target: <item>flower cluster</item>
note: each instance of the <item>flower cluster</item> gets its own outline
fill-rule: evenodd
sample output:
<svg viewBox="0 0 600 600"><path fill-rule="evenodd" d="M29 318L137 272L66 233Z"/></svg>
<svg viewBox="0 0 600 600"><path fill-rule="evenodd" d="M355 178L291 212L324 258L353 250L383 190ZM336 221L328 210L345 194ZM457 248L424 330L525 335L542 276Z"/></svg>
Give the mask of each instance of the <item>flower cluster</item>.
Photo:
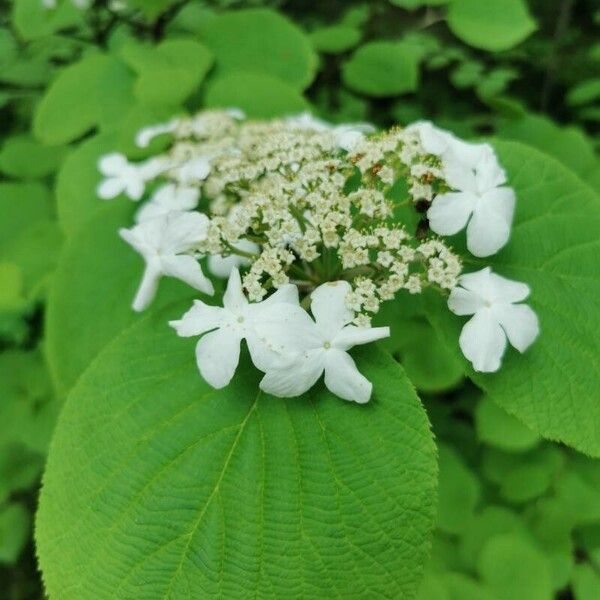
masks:
<svg viewBox="0 0 600 600"><path fill-rule="evenodd" d="M202 272L201 261L217 277L230 277L223 308L210 307L200 301L174 326L180 335L203 335L197 347L198 366L205 379L217 388L228 383L237 365L240 339L246 339L254 364L266 374L260 387L278 396L297 395L309 389L324 371L326 386L340 397L361 402L368 400L370 388L346 352L351 346L387 336L387 328L370 328L370 320L384 302L402 292L416 294L429 287L450 295L450 309L461 314L474 314L479 327L467 325L459 343L477 370L497 370L507 337L522 352L537 335L537 325L517 340L509 331L516 311L487 310L489 302L517 302L525 297L489 294L489 281L503 279L487 272L488 279L461 274L462 260L438 235L452 235L467 227L467 248L476 256L487 256L502 247L508 239L515 197L489 144L468 144L426 122L378 133L367 123L333 126L306 114L268 121L247 121L239 110L229 109L178 118L140 130L136 143L147 148L157 136L170 136L172 141L166 152L135 164L119 153L102 157L98 166L104 176L97 193L104 200L123 194L136 201L149 196L136 215L136 226L121 231L121 236L145 258L146 269L133 308L143 310L153 298L160 276L177 277L205 294L213 293L212 282ZM456 299L467 292L481 295L485 319L479 305L470 313ZM507 332L501 347L483 324ZM309 302L315 321L306 312Z"/></svg>

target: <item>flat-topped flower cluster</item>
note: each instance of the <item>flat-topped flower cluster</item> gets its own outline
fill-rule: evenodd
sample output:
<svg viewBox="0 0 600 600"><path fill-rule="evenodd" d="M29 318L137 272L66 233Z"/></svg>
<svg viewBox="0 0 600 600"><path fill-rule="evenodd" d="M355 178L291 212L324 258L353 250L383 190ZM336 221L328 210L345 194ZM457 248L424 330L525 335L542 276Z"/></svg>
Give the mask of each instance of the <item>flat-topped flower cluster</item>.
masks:
<svg viewBox="0 0 600 600"><path fill-rule="evenodd" d="M136 214L136 226L121 230L121 236L143 256L147 265L133 305L137 311L149 306L162 275L179 278L204 294L213 295L213 283L203 270L203 263L214 276L230 278L221 310L199 301L181 320L172 324L180 335L203 335L197 349L198 366L205 379L216 388L229 383L239 359L239 341L246 338L253 362L265 375L260 387L278 396L296 395L308 390L325 371L325 385L341 398L363 402L370 398L371 385L357 370L346 350L389 334L388 328L370 328L370 320L383 303L402 293L419 294L426 286L450 295L449 308L458 314L475 314L461 334L460 345L477 370L498 370L507 339L522 352L537 336L537 320L531 308L511 303L525 299L523 293L502 295L501 277L488 272L461 277L462 258L438 236L455 234L467 227L467 250L479 257L497 252L508 240L515 197L489 144L468 144L426 122L376 133L369 124L330 125L307 114L268 121L246 120L239 110L221 110L179 118L141 130L136 143L145 148L158 136L172 136L168 151L135 164L119 153L103 156L98 165L105 178L98 187L98 195L106 200L123 193L133 200L149 197ZM515 334L523 329L518 323L526 319L528 335ZM314 320L307 316L309 303Z"/></svg>

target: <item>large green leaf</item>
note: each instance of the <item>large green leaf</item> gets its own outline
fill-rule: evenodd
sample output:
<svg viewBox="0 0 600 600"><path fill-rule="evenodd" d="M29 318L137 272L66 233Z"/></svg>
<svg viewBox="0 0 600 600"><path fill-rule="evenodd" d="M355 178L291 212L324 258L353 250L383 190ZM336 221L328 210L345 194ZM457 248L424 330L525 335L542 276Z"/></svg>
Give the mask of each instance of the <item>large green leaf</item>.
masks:
<svg viewBox="0 0 600 600"><path fill-rule="evenodd" d="M600 327L600 280L598 273L597 258L600 252L600 199L575 175L555 160L532 148L513 142L496 142L496 148L518 198L511 241L499 254L482 260L468 259L464 271L476 271L488 263L501 275L529 284L532 289L530 303L539 315L542 335L523 356L509 348L499 373L491 374L471 373L472 379L487 392L487 396L543 436L564 442L594 456L600 456L600 404L597 399L600 386L600 339L597 332ZM450 314L443 300L431 297L430 318L441 331L449 346L458 353L459 332L466 319Z"/></svg>
<svg viewBox="0 0 600 600"><path fill-rule="evenodd" d="M104 345L139 317L131 308L130 304L142 274L142 261L135 251L118 237L118 228L130 226L133 206L129 203L115 202L104 207L71 237L66 244L53 280L49 296L46 324L48 360L58 393L63 396ZM155 306L190 294L190 288L175 280L167 279L161 283Z"/></svg>
<svg viewBox="0 0 600 600"><path fill-rule="evenodd" d="M392 42L388 41L374 41L361 46L343 66L342 76L345 84L353 90L372 96L379 97L391 96L413 91L417 88L419 75L418 68L422 55L422 48L409 41Z"/></svg>
<svg viewBox="0 0 600 600"><path fill-rule="evenodd" d="M208 107L223 108L234 107L241 108L250 118L268 118L298 113L309 109L309 105L300 92L283 80L261 73L244 73L240 72L226 75L215 78L207 88L205 101Z"/></svg>
<svg viewBox="0 0 600 600"><path fill-rule="evenodd" d="M477 48L494 51L499 51L511 48L524 40L536 29L536 23L531 16L525 0L450 0L447 19L450 29L463 41Z"/></svg>
<svg viewBox="0 0 600 600"><path fill-rule="evenodd" d="M111 343L82 377L67 402L52 443L37 519L38 554L49 596L63 599L146 598L332 598L372 597L413 598L419 581L435 510L435 451L425 412L400 367L386 353L373 347L356 354L361 369L374 383L374 396L366 407L344 402L319 386L300 398L283 400L259 392L259 373L244 359L231 385L221 390L210 389L199 376L194 359L193 340L180 340L167 326L165 313L138 322Z"/></svg>
<svg viewBox="0 0 600 600"><path fill-rule="evenodd" d="M227 12L199 24L202 29L202 39L215 54L217 67L220 72L257 72L267 74L285 81L296 89L301 90L308 86L313 79L316 72L317 60L309 40L303 31L281 14L268 9L247 9Z"/></svg>

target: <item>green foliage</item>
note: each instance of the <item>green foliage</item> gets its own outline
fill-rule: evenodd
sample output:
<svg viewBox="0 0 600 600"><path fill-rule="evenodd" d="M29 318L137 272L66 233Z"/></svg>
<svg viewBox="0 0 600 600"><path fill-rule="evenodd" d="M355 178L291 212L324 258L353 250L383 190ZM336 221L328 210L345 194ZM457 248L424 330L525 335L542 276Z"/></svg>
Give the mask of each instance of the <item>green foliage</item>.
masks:
<svg viewBox="0 0 600 600"><path fill-rule="evenodd" d="M453 33L468 44L485 50L496 51L506 50L520 43L536 29L536 24L531 16L524 0L487 0L483 2L476 0L450 0L448 15L448 24Z"/></svg>
<svg viewBox="0 0 600 600"><path fill-rule="evenodd" d="M421 50L409 41L391 42L380 41L367 43L357 50L343 67L342 76L346 85L356 91L375 97L393 96L416 90L419 75L418 68L421 56Z"/></svg>
<svg viewBox="0 0 600 600"><path fill-rule="evenodd" d="M226 73L237 72L266 74L286 82L296 89L301 90L307 87L315 75L316 59L308 37L296 26L282 15L274 11L263 9L251 9L224 13L206 22L201 31L202 39L215 54L218 72Z"/></svg>
<svg viewBox="0 0 600 600"><path fill-rule="evenodd" d="M339 401L322 388L304 397L284 401L257 392L256 371L244 367L229 387L215 391L198 378L190 343L181 345L165 324L164 315L147 317L114 340L97 359L70 396L57 429L44 483L37 523L39 554L49 594L64 598L109 598L117 588L122 595L182 597L222 594L239 598L247 594L323 598L376 592L409 598L417 585L435 509L435 450L425 414L401 369L381 351L371 349L360 353L361 366L374 383L376 397L365 410L368 420L355 419L360 407Z"/></svg>

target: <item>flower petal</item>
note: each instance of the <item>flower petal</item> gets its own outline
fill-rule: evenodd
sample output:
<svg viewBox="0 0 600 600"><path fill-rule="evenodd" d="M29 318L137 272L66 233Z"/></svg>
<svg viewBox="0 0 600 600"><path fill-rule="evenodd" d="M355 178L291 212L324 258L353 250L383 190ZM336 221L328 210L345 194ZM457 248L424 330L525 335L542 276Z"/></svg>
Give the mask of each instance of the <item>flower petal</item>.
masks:
<svg viewBox="0 0 600 600"><path fill-rule="evenodd" d="M473 314L485 306L485 300L478 294L470 290L460 287L456 287L451 290L448 300L448 307L455 315L471 315Z"/></svg>
<svg viewBox="0 0 600 600"><path fill-rule="evenodd" d="M526 299L530 293L530 289L527 284L505 278L497 274L490 272L489 277L489 289L490 298L493 302L512 303L520 302Z"/></svg>
<svg viewBox="0 0 600 600"><path fill-rule="evenodd" d="M238 269L234 268L231 272L229 278L226 290L223 297L223 304L225 308L233 312L241 309L248 305L248 302L243 292L240 275Z"/></svg>
<svg viewBox="0 0 600 600"><path fill-rule="evenodd" d="M479 257L484 257L495 253L503 247L509 239L515 200L514 193L511 188L498 188L486 194L478 201L473 211L473 215L467 228L467 247L472 254Z"/></svg>
<svg viewBox="0 0 600 600"><path fill-rule="evenodd" d="M161 258L162 269L164 274L173 277L182 281L194 288L208 295L214 295L214 288L212 282L205 276L199 263L196 258L188 255L179 255L175 256L167 256Z"/></svg>
<svg viewBox="0 0 600 600"><path fill-rule="evenodd" d="M325 337L332 337L338 334L341 329L353 319L353 312L346 305L346 298L351 290L350 284L346 281L335 281L322 284L311 293L311 311L319 327L322 331Z"/></svg>
<svg viewBox="0 0 600 600"><path fill-rule="evenodd" d="M325 385L330 391L344 400L352 401L363 404L369 401L372 390L372 385L358 370L354 361L350 355L343 351L332 349L327 352L325 362Z"/></svg>
<svg viewBox="0 0 600 600"><path fill-rule="evenodd" d="M433 200L432 204L427 213L430 229L440 235L454 235L465 227L476 203L476 198L472 193L454 192L449 192L438 196Z"/></svg>
<svg viewBox="0 0 600 600"><path fill-rule="evenodd" d="M366 344L377 340L385 338L390 336L390 327L358 327L354 325L347 325L338 333L332 341L332 345L336 348L345 351L356 345Z"/></svg>
<svg viewBox="0 0 600 600"><path fill-rule="evenodd" d="M228 329L218 329L204 335L199 341L196 347L196 359L199 370L203 378L213 387L219 389L226 386L231 380L239 363L240 347L241 340L235 333Z"/></svg>
<svg viewBox="0 0 600 600"><path fill-rule="evenodd" d="M293 397L301 395L312 387L323 373L325 360L325 350L319 349L297 355L281 367L269 370L260 382L259 388L269 394L279 397Z"/></svg>
<svg viewBox="0 0 600 600"><path fill-rule="evenodd" d="M98 168L101 173L106 176L119 175L127 168L129 164L127 159L122 153L111 153L100 157L98 164Z"/></svg>
<svg viewBox="0 0 600 600"><path fill-rule="evenodd" d="M125 180L125 190L126 194L131 200L138 201L142 196L144 192L145 186L143 180L137 177L131 176Z"/></svg>
<svg viewBox="0 0 600 600"><path fill-rule="evenodd" d="M106 200L112 199L122 193L124 189L123 181L119 178L115 177L111 177L103 180L99 184L96 189L96 192L99 198Z"/></svg>
<svg viewBox="0 0 600 600"><path fill-rule="evenodd" d="M164 230L160 246L162 254L175 254L186 251L206 238L209 223L209 219L205 214L197 212L171 212L163 217L165 220Z"/></svg>
<svg viewBox="0 0 600 600"><path fill-rule="evenodd" d="M169 321L169 325L174 328L177 333L180 337L187 337L199 335L221 326L224 322L225 310L220 307L208 305L199 300L194 300L193 306L178 320Z"/></svg>
<svg viewBox="0 0 600 600"><path fill-rule="evenodd" d="M533 343L539 334L539 322L536 313L527 305L522 304L518 305L512 305L508 304L494 307L494 312L506 334L511 345L522 353Z"/></svg>
<svg viewBox="0 0 600 600"><path fill-rule="evenodd" d="M491 309L481 309L464 325L459 340L460 348L467 359L471 361L475 370L482 372L495 372L500 368L502 356L506 347L506 334L496 319Z"/></svg>
<svg viewBox="0 0 600 600"><path fill-rule="evenodd" d="M150 261L146 266L139 286L133 301L132 307L135 311L140 312L147 308L152 301L156 293L159 281L161 277L161 271L159 265L157 265L155 261Z"/></svg>

